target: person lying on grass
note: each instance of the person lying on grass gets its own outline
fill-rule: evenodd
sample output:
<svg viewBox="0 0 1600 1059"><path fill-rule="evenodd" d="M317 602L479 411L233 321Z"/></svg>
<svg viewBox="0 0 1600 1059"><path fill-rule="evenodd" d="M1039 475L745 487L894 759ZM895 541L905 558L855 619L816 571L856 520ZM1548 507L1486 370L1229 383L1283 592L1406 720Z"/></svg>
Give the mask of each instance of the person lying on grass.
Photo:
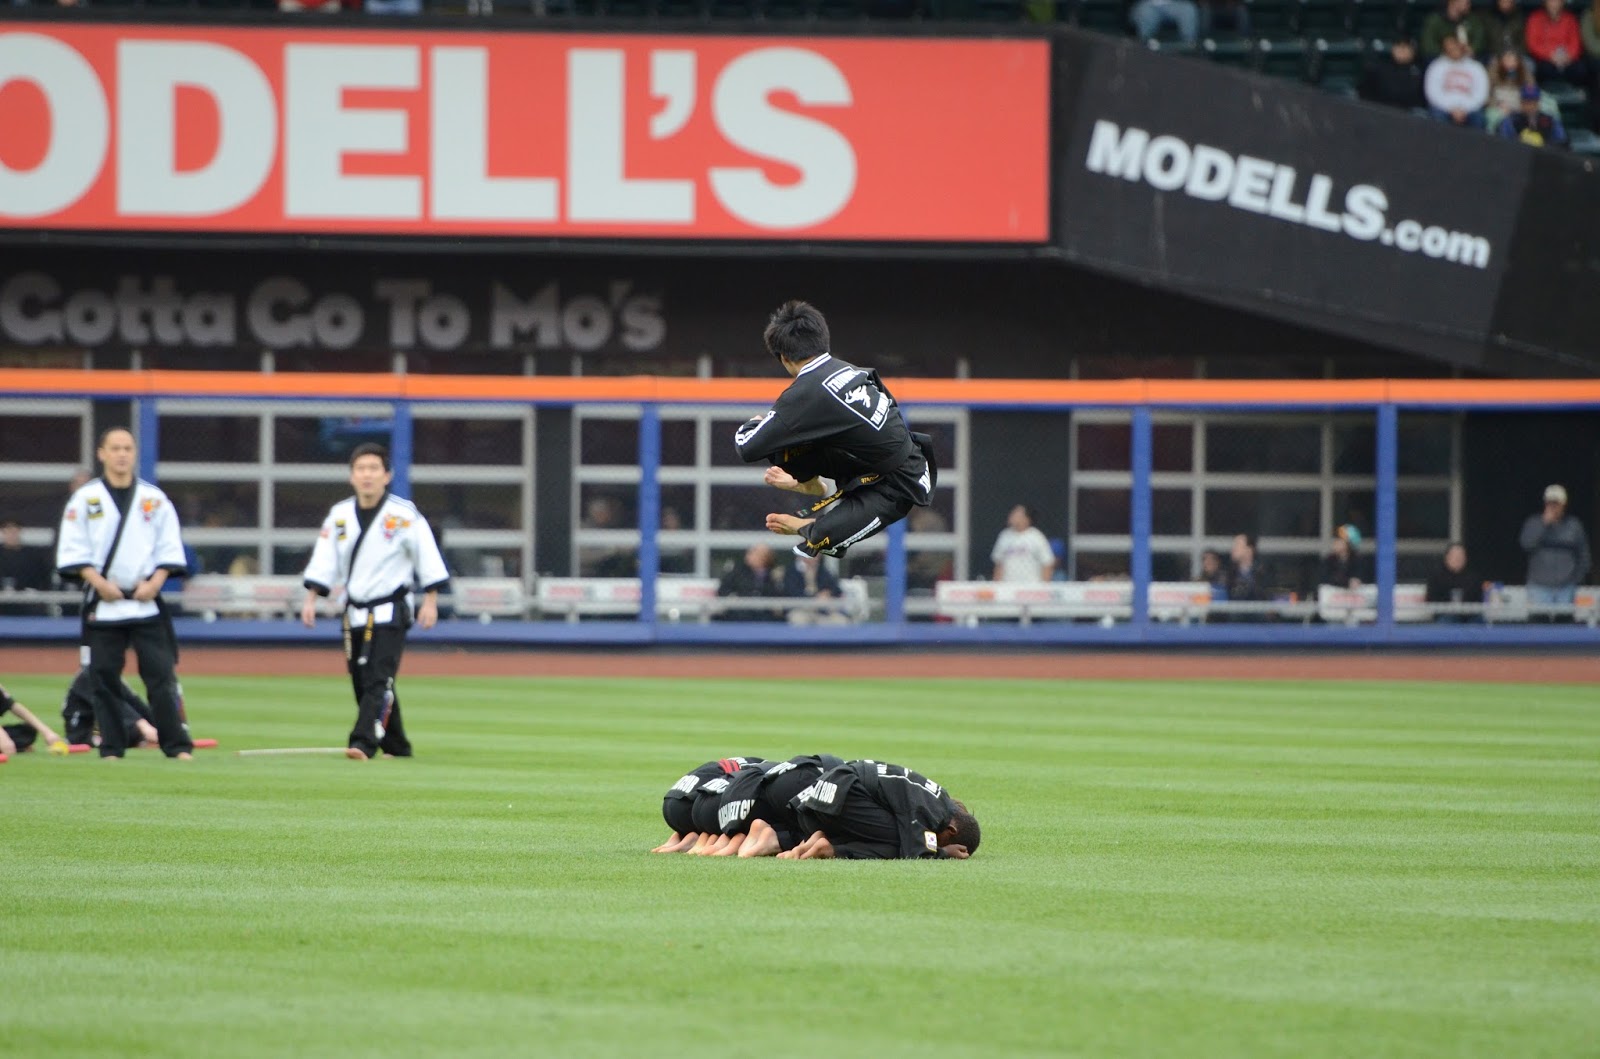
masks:
<svg viewBox="0 0 1600 1059"><path fill-rule="evenodd" d="M55 753L65 753L67 745L56 733L41 721L25 706L13 698L0 685L0 715L10 713L23 723L0 726L0 754L9 755L30 749L37 739L41 739Z"/></svg>

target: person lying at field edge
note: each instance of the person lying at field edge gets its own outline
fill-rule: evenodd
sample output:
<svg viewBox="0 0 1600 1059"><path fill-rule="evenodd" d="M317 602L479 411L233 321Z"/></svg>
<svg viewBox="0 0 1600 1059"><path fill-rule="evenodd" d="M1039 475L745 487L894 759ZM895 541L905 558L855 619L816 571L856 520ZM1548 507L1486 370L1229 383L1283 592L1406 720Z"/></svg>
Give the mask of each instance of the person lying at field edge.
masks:
<svg viewBox="0 0 1600 1059"><path fill-rule="evenodd" d="M829 769L793 800L799 823L810 836L792 849L776 854L782 859L966 859L976 852L982 837L977 819L936 782L901 766L861 759Z"/></svg>
<svg viewBox="0 0 1600 1059"><path fill-rule="evenodd" d="M672 832L671 838L650 851L656 853L688 852L703 846L711 846L719 836L714 825L720 793L728 786L728 778L749 764L762 762L762 758L750 756L724 758L707 762L681 777L664 795L662 810L664 820ZM703 802L704 806L697 815L695 808Z"/></svg>
<svg viewBox="0 0 1600 1059"><path fill-rule="evenodd" d="M9 712L24 723L0 726L0 754L8 755L30 749L36 740L42 738L53 753L65 753L67 745L56 733L41 721L28 709L9 695L4 687L0 685L0 716Z"/></svg>

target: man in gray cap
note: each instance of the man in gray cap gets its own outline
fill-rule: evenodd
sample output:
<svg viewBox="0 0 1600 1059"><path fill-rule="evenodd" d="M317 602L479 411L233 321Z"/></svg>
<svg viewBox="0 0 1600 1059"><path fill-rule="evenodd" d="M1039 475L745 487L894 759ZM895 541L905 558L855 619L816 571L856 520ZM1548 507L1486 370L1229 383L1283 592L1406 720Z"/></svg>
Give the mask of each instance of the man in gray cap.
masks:
<svg viewBox="0 0 1600 1059"><path fill-rule="evenodd" d="M1563 485L1553 484L1544 489L1542 514L1528 516L1521 531L1520 543L1529 556L1527 581L1528 601L1534 606L1573 605L1575 590L1589 570L1591 559L1588 541L1582 524L1576 517L1566 513L1567 493Z"/></svg>

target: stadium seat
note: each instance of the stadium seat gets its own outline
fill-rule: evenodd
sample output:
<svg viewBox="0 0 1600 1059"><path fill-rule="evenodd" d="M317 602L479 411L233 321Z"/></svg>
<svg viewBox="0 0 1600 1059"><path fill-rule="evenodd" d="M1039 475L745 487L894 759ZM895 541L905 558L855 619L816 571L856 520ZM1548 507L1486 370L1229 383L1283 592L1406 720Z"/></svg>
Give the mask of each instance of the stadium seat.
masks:
<svg viewBox="0 0 1600 1059"><path fill-rule="evenodd" d="M814 17L813 5L807 0L761 0L761 12L763 18L774 21L801 21Z"/></svg>
<svg viewBox="0 0 1600 1059"><path fill-rule="evenodd" d="M1311 38L1331 38L1348 36L1352 31L1351 0L1300 0L1300 12L1298 18L1300 32Z"/></svg>
<svg viewBox="0 0 1600 1059"><path fill-rule="evenodd" d="M1351 32L1364 39L1381 39L1387 41L1392 39L1400 26L1403 1L1398 6L1394 0L1353 0L1349 12Z"/></svg>
<svg viewBox="0 0 1600 1059"><path fill-rule="evenodd" d="M867 0L816 0L814 7L815 17L831 21L847 21L867 18Z"/></svg>
<svg viewBox="0 0 1600 1059"><path fill-rule="evenodd" d="M1583 89L1560 82L1550 82L1541 86L1546 94L1552 98L1559 108L1562 122L1570 131L1575 128L1587 128L1589 124L1589 106L1588 95Z"/></svg>
<svg viewBox="0 0 1600 1059"><path fill-rule="evenodd" d="M1332 39L1319 38L1313 41L1309 79L1328 92L1354 99L1367 60L1367 48L1361 41L1349 37Z"/></svg>
<svg viewBox="0 0 1600 1059"><path fill-rule="evenodd" d="M1442 8L1442 0L1400 0L1399 28L1414 37L1420 36L1423 25L1429 15Z"/></svg>
<svg viewBox="0 0 1600 1059"><path fill-rule="evenodd" d="M1256 59L1256 50L1248 41L1240 39L1229 39L1207 38L1201 41L1200 51L1206 58L1223 66L1247 69L1253 67Z"/></svg>
<svg viewBox="0 0 1600 1059"><path fill-rule="evenodd" d="M1568 129L1572 153L1592 157L1600 156L1600 135L1586 128Z"/></svg>
<svg viewBox="0 0 1600 1059"><path fill-rule="evenodd" d="M1072 6L1072 21L1081 28L1118 35L1126 35L1130 29L1127 4L1122 0L1077 0Z"/></svg>
<svg viewBox="0 0 1600 1059"><path fill-rule="evenodd" d="M656 13L660 18L676 20L696 19L709 17L707 0L655 0Z"/></svg>
<svg viewBox="0 0 1600 1059"><path fill-rule="evenodd" d="M1299 36L1300 0L1245 0L1245 5L1249 13L1251 34L1257 37L1277 39L1284 39Z"/></svg>
<svg viewBox="0 0 1600 1059"><path fill-rule="evenodd" d="M1256 70L1269 76L1285 79L1304 81L1308 79L1308 50L1303 40L1284 38L1263 38L1257 41Z"/></svg>

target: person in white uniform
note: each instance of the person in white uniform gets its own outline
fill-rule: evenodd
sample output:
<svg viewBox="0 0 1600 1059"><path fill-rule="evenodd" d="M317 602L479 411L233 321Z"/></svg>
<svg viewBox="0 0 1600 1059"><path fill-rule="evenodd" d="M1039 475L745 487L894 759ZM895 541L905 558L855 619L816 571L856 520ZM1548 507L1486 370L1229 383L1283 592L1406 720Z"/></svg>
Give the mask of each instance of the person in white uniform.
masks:
<svg viewBox="0 0 1600 1059"><path fill-rule="evenodd" d="M429 523L413 503L387 491L393 476L387 449L368 442L356 447L350 459L350 480L355 495L332 506L325 520L303 578L307 591L301 618L309 628L315 625L317 600L342 585L346 595L343 620L345 654L357 705L357 718L348 738L347 757L367 761L381 751L391 756L408 757L414 752L405 732L395 683L408 629L412 623L413 583L420 584L423 595L415 610L414 622L426 630L437 622L437 596L450 577Z"/></svg>
<svg viewBox="0 0 1600 1059"><path fill-rule="evenodd" d="M190 759L193 749L175 671L178 655L177 642L160 594L169 574L187 574L178 514L163 490L135 476L137 446L128 429L116 426L102 433L96 452L104 474L78 488L67 503L58 535L56 565L63 578L80 579L85 585L80 662L92 675L94 712L102 736L98 754L104 759L121 758L128 747L119 707L121 679L127 649L134 649L162 750L169 758Z"/></svg>

